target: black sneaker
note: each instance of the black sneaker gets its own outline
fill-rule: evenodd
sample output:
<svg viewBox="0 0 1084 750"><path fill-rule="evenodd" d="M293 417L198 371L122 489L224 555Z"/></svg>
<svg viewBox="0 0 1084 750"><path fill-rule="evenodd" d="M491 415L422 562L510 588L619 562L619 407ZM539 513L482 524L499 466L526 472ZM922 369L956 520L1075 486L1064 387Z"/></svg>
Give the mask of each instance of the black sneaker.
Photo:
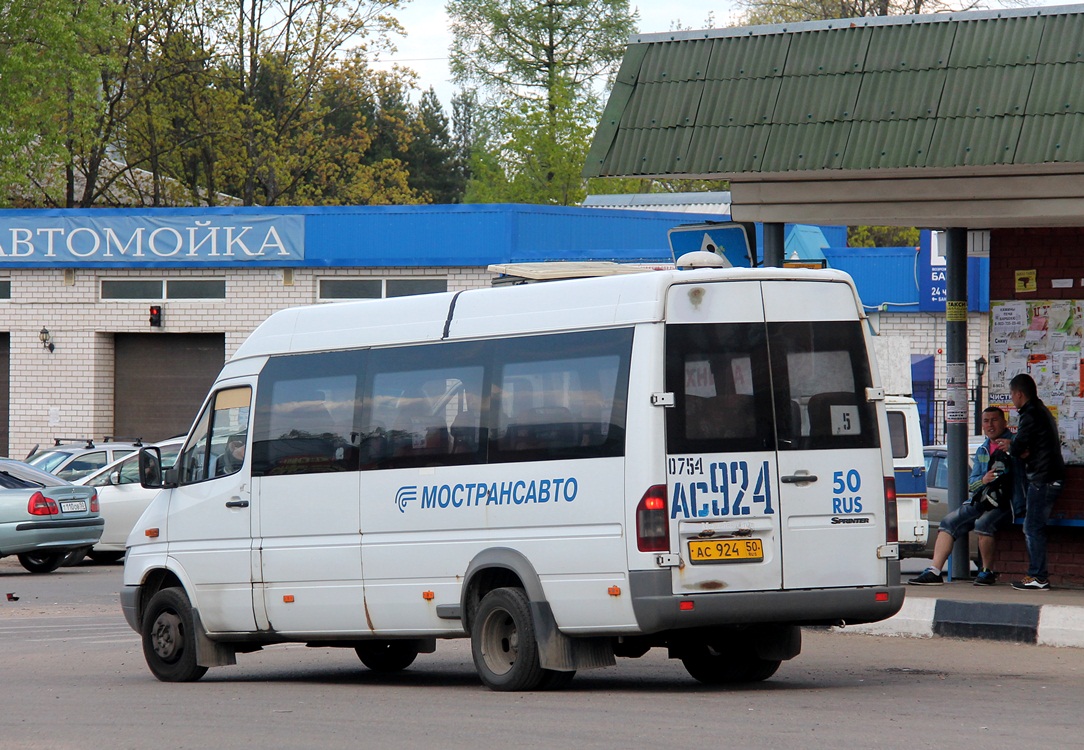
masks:
<svg viewBox="0 0 1084 750"><path fill-rule="evenodd" d="M1046 579L1040 579L1028 576L1026 576L1020 581L1015 581L1011 584L1013 589L1026 591L1033 590L1050 590L1050 585Z"/></svg>
<svg viewBox="0 0 1084 750"><path fill-rule="evenodd" d="M908 583L912 585L933 586L944 585L943 576L939 573L935 573L932 569L928 568L918 576L909 580Z"/></svg>
<svg viewBox="0 0 1084 750"><path fill-rule="evenodd" d="M980 586L987 586L994 585L998 576L997 573L985 567L984 569L980 570L973 582L973 585Z"/></svg>

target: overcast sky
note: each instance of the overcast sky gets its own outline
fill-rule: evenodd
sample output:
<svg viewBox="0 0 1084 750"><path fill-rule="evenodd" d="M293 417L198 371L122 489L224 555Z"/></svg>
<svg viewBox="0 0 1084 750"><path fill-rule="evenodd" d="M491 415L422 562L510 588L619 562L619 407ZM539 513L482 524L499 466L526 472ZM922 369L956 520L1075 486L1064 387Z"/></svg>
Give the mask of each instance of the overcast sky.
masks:
<svg viewBox="0 0 1084 750"><path fill-rule="evenodd" d="M450 101L455 91L448 68L448 51L451 41L445 9L446 0L411 0L404 8L394 13L407 32L407 37L397 41L398 52L388 62L395 62L418 72L420 89L434 88L446 109L450 109ZM681 27L704 28L704 22L714 10L716 26L727 26L734 7L732 2L713 0L681 0L677 2L662 0L643 0L632 5L639 10L639 31L645 33L669 31L675 21L680 21Z"/></svg>

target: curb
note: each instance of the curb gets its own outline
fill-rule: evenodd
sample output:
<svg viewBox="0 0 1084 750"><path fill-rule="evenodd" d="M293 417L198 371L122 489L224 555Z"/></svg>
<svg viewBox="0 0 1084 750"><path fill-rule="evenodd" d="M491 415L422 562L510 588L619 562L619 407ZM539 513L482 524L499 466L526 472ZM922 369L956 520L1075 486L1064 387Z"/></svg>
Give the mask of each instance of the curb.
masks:
<svg viewBox="0 0 1084 750"><path fill-rule="evenodd" d="M1084 648L1084 607L1077 606L1000 603L915 598L905 600L901 611L891 618L880 622L834 629L842 633L928 638L943 637L1002 641L1061 647Z"/></svg>

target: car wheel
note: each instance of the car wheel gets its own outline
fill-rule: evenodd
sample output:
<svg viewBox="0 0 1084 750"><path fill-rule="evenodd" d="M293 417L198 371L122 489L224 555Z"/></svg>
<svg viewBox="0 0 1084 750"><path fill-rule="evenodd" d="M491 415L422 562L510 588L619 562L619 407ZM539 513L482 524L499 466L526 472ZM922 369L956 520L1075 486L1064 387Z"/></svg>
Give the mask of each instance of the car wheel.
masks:
<svg viewBox="0 0 1084 750"><path fill-rule="evenodd" d="M67 550L60 551L37 551L19 554L18 559L22 566L31 573L47 573L52 572L60 566L68 554Z"/></svg>
<svg viewBox="0 0 1084 750"><path fill-rule="evenodd" d="M370 670L381 673L391 673L404 670L414 662L418 654L417 646L413 641L405 640L368 641L359 645L354 649L362 663Z"/></svg>
<svg viewBox="0 0 1084 750"><path fill-rule="evenodd" d="M167 682L187 682L199 680L208 670L196 663L196 648L193 612L189 601L183 590L176 588L165 588L152 597L144 614L142 625L142 642L145 659L151 671L159 680Z"/></svg>
<svg viewBox="0 0 1084 750"><path fill-rule="evenodd" d="M492 590L481 600L471 630L472 653L477 672L485 685L494 691L528 691L539 687L545 675L540 665L534 626L526 593L520 588L500 588Z"/></svg>

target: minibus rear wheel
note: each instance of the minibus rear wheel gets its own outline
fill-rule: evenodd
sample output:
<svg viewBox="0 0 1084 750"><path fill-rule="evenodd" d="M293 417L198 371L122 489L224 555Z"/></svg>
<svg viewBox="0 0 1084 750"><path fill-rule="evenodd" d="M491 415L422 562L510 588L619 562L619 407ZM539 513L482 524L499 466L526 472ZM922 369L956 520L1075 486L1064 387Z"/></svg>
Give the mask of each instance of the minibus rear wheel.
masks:
<svg viewBox="0 0 1084 750"><path fill-rule="evenodd" d="M187 682L199 680L208 669L197 664L194 618L191 605L183 590L173 587L163 589L154 595L149 602L142 621L142 642L145 659L152 673L160 680L166 682Z"/></svg>
<svg viewBox="0 0 1084 750"><path fill-rule="evenodd" d="M360 660L370 670L381 673L391 673L404 670L414 662L418 654L418 649L414 641L402 640L376 640L360 644L354 648Z"/></svg>
<svg viewBox="0 0 1084 750"><path fill-rule="evenodd" d="M471 632L472 653L477 672L485 685L494 691L527 691L539 688L546 673L540 666L535 630L527 594L520 588L503 587L490 591L481 601L473 621Z"/></svg>

